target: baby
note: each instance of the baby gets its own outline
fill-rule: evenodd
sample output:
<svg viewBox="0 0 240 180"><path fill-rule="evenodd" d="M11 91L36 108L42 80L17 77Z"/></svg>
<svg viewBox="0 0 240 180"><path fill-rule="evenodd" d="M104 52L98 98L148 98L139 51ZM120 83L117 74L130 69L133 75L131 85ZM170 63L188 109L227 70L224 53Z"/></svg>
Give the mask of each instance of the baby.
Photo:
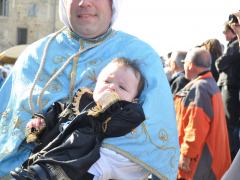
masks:
<svg viewBox="0 0 240 180"><path fill-rule="evenodd" d="M88 169L100 158L100 149L103 139L109 137L115 137L122 136L130 132L145 120L145 117L141 106L136 99L140 94L144 86L144 79L136 64L124 58L119 58L110 62L99 74L94 91L85 88L79 89L75 95L71 104L65 105L59 102L54 103L47 112L46 114L35 114L34 118L27 124L28 133L27 138L28 142L36 141L41 144L35 148L32 156L20 167L10 173L16 179L45 179L51 180L56 179L69 179L73 180L82 179L93 179L93 175L88 173Z"/></svg>

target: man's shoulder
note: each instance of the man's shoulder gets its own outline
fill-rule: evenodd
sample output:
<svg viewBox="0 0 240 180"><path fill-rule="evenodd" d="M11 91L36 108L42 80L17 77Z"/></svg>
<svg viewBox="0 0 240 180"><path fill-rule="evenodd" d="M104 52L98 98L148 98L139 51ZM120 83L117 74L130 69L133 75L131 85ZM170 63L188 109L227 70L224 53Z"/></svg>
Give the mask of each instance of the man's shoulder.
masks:
<svg viewBox="0 0 240 180"><path fill-rule="evenodd" d="M199 92L204 93L208 93L206 94L212 95L216 93L217 92L219 92L219 89L213 77L208 77L200 79L194 83L193 88Z"/></svg>

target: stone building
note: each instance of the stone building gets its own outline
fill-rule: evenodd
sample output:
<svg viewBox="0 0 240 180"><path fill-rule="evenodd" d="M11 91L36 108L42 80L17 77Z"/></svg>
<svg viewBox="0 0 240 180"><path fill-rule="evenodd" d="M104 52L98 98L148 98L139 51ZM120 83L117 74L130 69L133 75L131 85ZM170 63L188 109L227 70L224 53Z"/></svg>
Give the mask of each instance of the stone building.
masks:
<svg viewBox="0 0 240 180"><path fill-rule="evenodd" d="M58 10L58 0L0 0L0 52L6 49L15 45L22 44L29 44L43 37L48 34L56 31L64 25L59 21Z"/></svg>

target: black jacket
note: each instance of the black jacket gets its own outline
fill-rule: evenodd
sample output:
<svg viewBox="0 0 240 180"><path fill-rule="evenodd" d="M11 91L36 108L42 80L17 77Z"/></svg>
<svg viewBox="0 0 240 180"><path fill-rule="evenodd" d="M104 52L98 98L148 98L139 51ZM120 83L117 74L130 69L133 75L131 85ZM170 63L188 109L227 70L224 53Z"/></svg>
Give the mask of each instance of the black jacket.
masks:
<svg viewBox="0 0 240 180"><path fill-rule="evenodd" d="M170 86L173 96L183 88L184 88L187 83L191 81L187 79L186 80L184 73L185 72L182 72L180 73L171 80L170 81Z"/></svg>
<svg viewBox="0 0 240 180"><path fill-rule="evenodd" d="M47 125L47 129L40 138L42 143L35 151L41 151L33 155L28 162L28 165L31 164L51 165L56 166L64 171L70 179L75 180L83 179L84 175L91 166L94 163L100 158L100 150L101 144L104 138L122 136L130 132L140 124L145 118L142 108L139 104L125 101L118 101L103 111L97 109L91 93L79 90L77 94L81 94L78 100L68 106L64 111L65 113L61 112L63 106L59 103L55 103L44 116ZM62 122L66 122L69 118L74 120L69 121L70 123L63 131L59 130ZM61 117L59 117L59 113L63 113Z"/></svg>
<svg viewBox="0 0 240 180"><path fill-rule="evenodd" d="M218 82L217 81L218 86L225 86L225 85L234 87L239 88L240 86L240 62L239 43L238 41L235 37L235 39L230 42L229 42L227 50L225 54L220 57L216 60L216 67L219 73L219 77Z"/></svg>

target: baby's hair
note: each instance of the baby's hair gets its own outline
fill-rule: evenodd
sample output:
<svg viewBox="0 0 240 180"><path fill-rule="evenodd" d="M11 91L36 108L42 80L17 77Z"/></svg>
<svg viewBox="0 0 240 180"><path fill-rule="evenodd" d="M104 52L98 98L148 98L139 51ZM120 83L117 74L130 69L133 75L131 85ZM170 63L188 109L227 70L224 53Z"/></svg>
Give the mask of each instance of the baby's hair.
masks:
<svg viewBox="0 0 240 180"><path fill-rule="evenodd" d="M120 57L118 58L116 58L111 61L111 63L116 63L120 65L122 65L126 67L130 67L134 72L136 77L140 76L139 77L139 79L138 88L137 86L138 93L136 97L139 97L141 93L144 88L145 83L145 79L143 75L140 70L139 65L138 65L136 60L131 60L126 58Z"/></svg>

